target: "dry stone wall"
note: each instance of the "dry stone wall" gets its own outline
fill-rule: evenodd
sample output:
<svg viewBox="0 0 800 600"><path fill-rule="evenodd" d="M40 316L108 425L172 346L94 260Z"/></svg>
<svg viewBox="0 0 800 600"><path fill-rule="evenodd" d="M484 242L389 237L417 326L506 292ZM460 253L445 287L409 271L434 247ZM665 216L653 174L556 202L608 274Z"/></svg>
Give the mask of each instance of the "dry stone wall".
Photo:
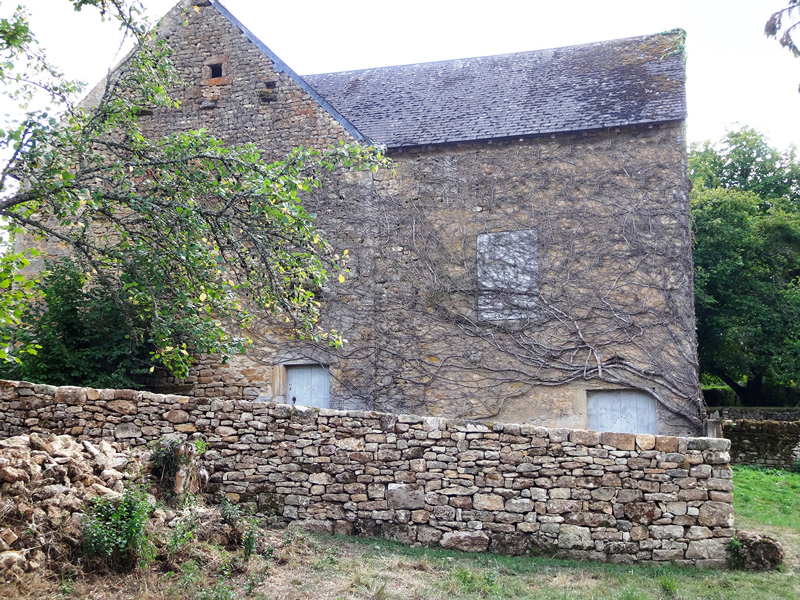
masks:
<svg viewBox="0 0 800 600"><path fill-rule="evenodd" d="M503 423L490 424L363 411L318 410L272 403L159 395L147 392L48 386L0 381L0 429L4 435L33 432L69 433L86 441L106 438L141 445L167 434L203 434L211 448L206 457L211 493L223 492L236 501L254 503L259 511L312 530L386 537L410 544L433 545L469 551L512 553L549 552L576 559L619 563L648 562L720 567L726 565L726 547L734 533L729 440L594 432Z"/></svg>
<svg viewBox="0 0 800 600"><path fill-rule="evenodd" d="M735 421L741 420L762 421L770 421L789 422L800 421L800 410L796 410L780 408L771 409L767 408L751 408L723 407L721 408L711 408L708 412L717 412L721 419Z"/></svg>
<svg viewBox="0 0 800 600"><path fill-rule="evenodd" d="M723 426L723 435L731 441L731 463L737 464L788 469L794 468L800 461L800 421L791 422L779 421L756 421L743 419L734 421L724 421Z"/></svg>

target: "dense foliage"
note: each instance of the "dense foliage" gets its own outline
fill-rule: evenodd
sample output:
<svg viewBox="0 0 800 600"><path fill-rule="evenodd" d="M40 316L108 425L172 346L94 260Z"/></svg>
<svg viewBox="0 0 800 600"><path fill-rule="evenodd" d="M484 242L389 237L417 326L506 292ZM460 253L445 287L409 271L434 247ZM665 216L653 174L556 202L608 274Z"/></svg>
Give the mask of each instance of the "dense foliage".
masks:
<svg viewBox="0 0 800 600"><path fill-rule="evenodd" d="M782 153L769 146L765 139L752 129L745 128L728 134L719 146L708 144L693 147L690 153L690 176L693 182L692 209L695 243L695 278L696 310L701 371L721 379L733 389L746 406L769 404L764 391L765 383L796 386L800 372L800 228L800 168L794 147Z"/></svg>
<svg viewBox="0 0 800 600"><path fill-rule="evenodd" d="M38 382L53 385L85 385L97 388L136 389L142 379L141 375L149 371L152 346L129 335L125 319L107 289L90 280L71 260L53 263L34 290L42 296L43 301L33 302L25 307L20 326L10 332L12 343L35 351L19 363L8 361L0 364L0 374L3 378ZM144 330L147 323L137 323L138 328ZM131 314L127 318L138 319L137 315Z"/></svg>
<svg viewBox="0 0 800 600"><path fill-rule="evenodd" d="M24 246L65 247L95 286L102 286L123 320L126 334L139 347L151 346L150 365L162 364L180 375L185 374L195 352L240 352L250 343L245 335L235 334L235 325L246 325L257 311L289 324L300 337L342 343L338 333L322 331L317 325L319 306L314 294L335 271L345 270L346 249L336 253L314 227L314 216L303 209L302 196L320 185L320 173L339 168L376 169L387 161L377 150L350 144L322 151L299 149L281 161L266 165L255 146L230 147L203 131L187 131L149 140L142 133L137 119L157 107L175 107L167 91L178 83L167 44L149 31L135 4L111 0L72 0L77 9L91 4L104 10L104 17L116 20L140 44L109 77L101 97L90 110L71 101L81 86L67 81L42 57L22 11L0 23L0 49L5 49L5 62L0 63L0 84L20 102L21 114L15 125L0 133L0 152L8 158L0 173L0 216L8 239L24 240ZM36 251L15 252L9 247L0 261L0 318L3 336L0 357L24 361L35 346L14 345L13 329L20 327L27 302L40 290L25 270ZM42 93L59 108L57 117L30 108Z"/></svg>

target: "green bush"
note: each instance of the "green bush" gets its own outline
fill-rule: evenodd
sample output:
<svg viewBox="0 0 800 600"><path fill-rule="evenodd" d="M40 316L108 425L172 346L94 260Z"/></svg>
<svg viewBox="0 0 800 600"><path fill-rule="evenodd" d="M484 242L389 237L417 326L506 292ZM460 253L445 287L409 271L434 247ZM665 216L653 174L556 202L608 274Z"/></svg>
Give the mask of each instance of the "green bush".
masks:
<svg viewBox="0 0 800 600"><path fill-rule="evenodd" d="M137 334L130 332L146 330L146 325L132 315L128 314L104 287L90 284L83 270L69 259L47 264L49 273L36 285L44 301L30 304L22 316L22 325L8 331L12 356L18 348L17 362L0 362L0 377L57 385L75 385L99 388L138 388L152 365L151 351L156 348L146 340L135 339ZM22 349L34 346L36 354L30 354Z"/></svg>
<svg viewBox="0 0 800 600"><path fill-rule="evenodd" d="M194 539L198 524L198 520L196 510L192 509L185 514L178 520L173 529L167 547L167 553L174 554L179 552Z"/></svg>
<svg viewBox="0 0 800 600"><path fill-rule="evenodd" d="M137 563L144 564L151 562L155 554L155 548L146 531L147 520L153 509L148 502L146 493L139 487L128 487L119 499L108 496L96 498L84 517L83 524L83 547L87 555L101 557L110 567L124 570L134 567Z"/></svg>
<svg viewBox="0 0 800 600"><path fill-rule="evenodd" d="M741 406L741 402L735 392L730 388L726 386L721 386L719 387L706 387L702 390L704 398L708 407L736 407Z"/></svg>
<svg viewBox="0 0 800 600"><path fill-rule="evenodd" d="M770 381L764 381L764 392L763 407L791 407L800 406L800 388L796 386L781 385ZM730 387L722 385L703 387L703 395L707 405L711 407L742 407L742 402Z"/></svg>
<svg viewBox="0 0 800 600"><path fill-rule="evenodd" d="M240 507L231 503L227 495L221 493L220 500L219 511L224 523L235 529L237 526L240 519L243 515Z"/></svg>

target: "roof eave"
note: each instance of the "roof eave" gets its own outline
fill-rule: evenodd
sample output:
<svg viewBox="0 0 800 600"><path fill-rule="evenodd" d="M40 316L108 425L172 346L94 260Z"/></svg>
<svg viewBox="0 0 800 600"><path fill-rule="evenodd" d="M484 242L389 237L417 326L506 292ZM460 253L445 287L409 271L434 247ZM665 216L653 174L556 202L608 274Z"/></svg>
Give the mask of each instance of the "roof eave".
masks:
<svg viewBox="0 0 800 600"><path fill-rule="evenodd" d="M387 150L404 150L434 146L446 146L456 144L485 143L490 141L497 142L537 138L554 135L566 135L582 133L597 133L618 128L646 126L647 125L653 126L665 124L671 124L684 122L688 116L684 113L680 118L657 120L646 120L631 122L624 122L605 124L592 127L568 128L536 131L496 137L470 138L455 139L442 141L391 143L383 143Z"/></svg>

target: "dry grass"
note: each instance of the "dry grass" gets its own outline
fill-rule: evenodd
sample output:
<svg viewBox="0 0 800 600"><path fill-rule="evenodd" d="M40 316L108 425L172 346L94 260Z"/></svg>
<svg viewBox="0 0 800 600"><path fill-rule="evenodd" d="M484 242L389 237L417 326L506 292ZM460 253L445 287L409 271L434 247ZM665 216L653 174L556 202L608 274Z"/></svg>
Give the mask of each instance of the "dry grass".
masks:
<svg viewBox="0 0 800 600"><path fill-rule="evenodd" d="M490 555L471 555L439 550L406 548L387 541L334 538L289 531L269 531L262 541L260 554L244 561L241 555L206 544L193 545L182 557L179 569L168 574L152 569L127 575L86 576L73 581L31 576L13 586L0 587L0 598L35 600L132 600L412 600L416 599L447 600L474 598L565 599L709 599L800 598L800 581L797 570L800 547L799 534L778 529L770 533L780 535L791 560L782 571L771 573L750 573L669 568L626 567Z"/></svg>

